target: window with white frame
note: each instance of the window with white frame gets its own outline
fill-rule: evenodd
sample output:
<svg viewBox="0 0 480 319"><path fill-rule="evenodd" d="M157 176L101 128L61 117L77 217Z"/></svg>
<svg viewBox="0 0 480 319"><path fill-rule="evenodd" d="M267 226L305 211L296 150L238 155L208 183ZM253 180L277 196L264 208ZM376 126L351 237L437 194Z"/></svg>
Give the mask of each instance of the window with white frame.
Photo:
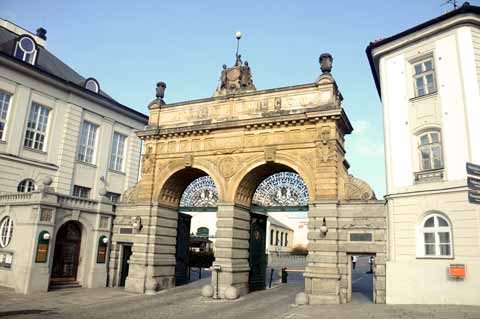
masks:
<svg viewBox="0 0 480 319"><path fill-rule="evenodd" d="M37 47L35 41L31 38L27 36L21 36L17 41L15 48L14 55L16 58L31 64L34 65L35 63L37 52Z"/></svg>
<svg viewBox="0 0 480 319"><path fill-rule="evenodd" d="M438 214L431 214L424 219L421 228L421 236L423 248L421 250L421 255L424 257L452 257L452 244L451 227L446 218Z"/></svg>
<svg viewBox="0 0 480 319"><path fill-rule="evenodd" d="M96 134L98 126L92 123L87 121L83 121L81 130L80 135L80 139L77 152L77 160L82 161L88 163L94 163L94 158L96 138Z"/></svg>
<svg viewBox="0 0 480 319"><path fill-rule="evenodd" d="M78 197L85 198L90 198L91 188L74 185L72 195Z"/></svg>
<svg viewBox="0 0 480 319"><path fill-rule="evenodd" d="M45 139L47 130L48 120L50 110L46 107L36 103L32 103L28 119L27 126L24 143L24 146L30 148L43 151L45 146Z"/></svg>
<svg viewBox="0 0 480 319"><path fill-rule="evenodd" d="M123 163L125 151L125 146L126 136L119 133L115 132L113 136L112 148L109 168L116 171L122 171L123 169Z"/></svg>
<svg viewBox="0 0 480 319"><path fill-rule="evenodd" d="M5 92L0 91L0 140L4 140L4 135L6 124L9 107L11 95Z"/></svg>
<svg viewBox="0 0 480 319"><path fill-rule="evenodd" d="M4 218L3 218L1 222L0 223L0 247L2 248L7 247L11 240L13 233L13 220L8 216Z"/></svg>
<svg viewBox="0 0 480 319"><path fill-rule="evenodd" d="M24 179L18 184L17 189L18 192L31 192L35 190L35 182L31 179Z"/></svg>
<svg viewBox="0 0 480 319"><path fill-rule="evenodd" d="M435 75L433 57L420 61L413 63L413 67L414 73L413 77L415 90L415 96L417 97L425 95L436 92Z"/></svg>
<svg viewBox="0 0 480 319"><path fill-rule="evenodd" d="M420 164L420 168L422 171L426 170L439 169L443 168L442 144L441 139L441 135L439 131L429 131L423 133L419 135L419 146Z"/></svg>

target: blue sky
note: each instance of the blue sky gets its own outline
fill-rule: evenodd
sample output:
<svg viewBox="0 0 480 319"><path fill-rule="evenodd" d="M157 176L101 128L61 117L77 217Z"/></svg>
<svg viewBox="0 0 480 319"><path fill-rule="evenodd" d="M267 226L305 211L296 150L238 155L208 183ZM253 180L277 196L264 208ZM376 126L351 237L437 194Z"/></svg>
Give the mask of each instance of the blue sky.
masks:
<svg viewBox="0 0 480 319"><path fill-rule="evenodd" d="M92 76L99 80L102 89L122 103L147 114L146 104L154 98L155 83L160 80L167 82L166 103L210 97L217 86L222 64L234 64L235 41L234 34L238 29L243 32L240 50L244 60L248 60L252 70L254 83L259 90L312 82L320 73L318 58L322 52L330 52L334 58L333 74L344 97L343 105L355 129L354 133L346 138L347 159L351 165L350 173L367 181L374 189L378 197L385 195L385 175L383 149L383 127L381 106L364 51L370 41L392 35L442 14L451 7L441 5L445 0L363 1L279 1L169 1L147 0L130 1L96 0L68 1L34 1L0 0L0 16L32 31L41 26L47 28L47 48L85 77ZM480 6L480 0L469 3Z"/></svg>

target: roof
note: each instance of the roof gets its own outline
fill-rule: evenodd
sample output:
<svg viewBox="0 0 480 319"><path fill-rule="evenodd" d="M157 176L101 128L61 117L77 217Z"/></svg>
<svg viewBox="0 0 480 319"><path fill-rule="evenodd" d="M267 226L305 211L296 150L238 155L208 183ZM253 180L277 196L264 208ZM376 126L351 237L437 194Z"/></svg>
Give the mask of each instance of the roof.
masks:
<svg viewBox="0 0 480 319"><path fill-rule="evenodd" d="M268 218L270 222L270 224L278 227L290 230L294 231L293 230L293 229L281 222L276 219L270 215L268 215Z"/></svg>
<svg viewBox="0 0 480 319"><path fill-rule="evenodd" d="M37 43L37 55L35 65L32 65L23 61L16 59L13 55L17 40L19 35L1 26L0 27L0 56L6 57L22 65L33 68L39 72L53 77L58 80L74 86L78 89L88 93L123 109L123 110L134 114L145 122L145 125L148 120L148 116L120 103L111 97L105 92L101 90L97 93L91 91L85 88L84 85L86 79L58 58L44 47Z"/></svg>
<svg viewBox="0 0 480 319"><path fill-rule="evenodd" d="M377 90L380 97L381 97L381 92L380 81L376 67L375 62L372 55L372 50L379 47L391 42L428 27L451 18L458 15L472 13L476 14L480 14L480 7L470 5L469 2L465 2L462 6L457 9L425 22L404 31L384 39L373 41L367 46L366 51L367 56L374 79Z"/></svg>

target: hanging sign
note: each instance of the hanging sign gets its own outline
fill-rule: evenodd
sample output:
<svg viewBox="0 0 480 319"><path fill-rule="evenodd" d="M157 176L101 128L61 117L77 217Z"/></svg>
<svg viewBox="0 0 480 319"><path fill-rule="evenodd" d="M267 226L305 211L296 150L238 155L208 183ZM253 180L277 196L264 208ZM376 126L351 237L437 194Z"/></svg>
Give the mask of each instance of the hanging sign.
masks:
<svg viewBox="0 0 480 319"><path fill-rule="evenodd" d="M480 165L478 165L471 163L467 162L466 165L467 174L472 175L479 177L480 177Z"/></svg>
<svg viewBox="0 0 480 319"><path fill-rule="evenodd" d="M476 190L480 191L480 179L472 177L468 177L467 180L468 188L471 190Z"/></svg>
<svg viewBox="0 0 480 319"><path fill-rule="evenodd" d="M463 264L450 264L449 269L449 277L453 279L465 279L466 274L465 269L465 265Z"/></svg>
<svg viewBox="0 0 480 319"><path fill-rule="evenodd" d="M476 204L480 204L480 165L478 165L471 163L467 162L466 164L466 168L467 174L471 175L473 176L468 176L467 180L468 190L468 197L469 203Z"/></svg>

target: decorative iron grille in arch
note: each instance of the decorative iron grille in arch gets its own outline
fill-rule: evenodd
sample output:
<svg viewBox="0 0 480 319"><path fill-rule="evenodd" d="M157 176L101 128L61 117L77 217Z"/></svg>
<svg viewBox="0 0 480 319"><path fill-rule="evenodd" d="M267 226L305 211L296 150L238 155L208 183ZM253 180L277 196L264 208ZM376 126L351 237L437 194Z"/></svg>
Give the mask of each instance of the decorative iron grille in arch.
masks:
<svg viewBox="0 0 480 319"><path fill-rule="evenodd" d="M272 175L264 180L258 187L251 202L255 205L266 207L282 206L286 207L291 206L306 206L308 203L308 191L303 180L298 174L289 172L281 172ZM195 180L187 187L182 195L180 203L180 207L216 207L218 199L218 193L214 181L208 176L204 176Z"/></svg>
<svg viewBox="0 0 480 319"><path fill-rule="evenodd" d="M193 182L189 184L182 195L180 202L180 207L214 207L217 205L218 197L218 192L216 186L214 182L210 176L204 176L194 180Z"/></svg>
<svg viewBox="0 0 480 319"><path fill-rule="evenodd" d="M289 206L304 206L308 205L308 191L302 178L298 174L290 172L281 172L272 175L265 179L258 187L253 197L252 204L265 207L280 206L288 207Z"/></svg>

